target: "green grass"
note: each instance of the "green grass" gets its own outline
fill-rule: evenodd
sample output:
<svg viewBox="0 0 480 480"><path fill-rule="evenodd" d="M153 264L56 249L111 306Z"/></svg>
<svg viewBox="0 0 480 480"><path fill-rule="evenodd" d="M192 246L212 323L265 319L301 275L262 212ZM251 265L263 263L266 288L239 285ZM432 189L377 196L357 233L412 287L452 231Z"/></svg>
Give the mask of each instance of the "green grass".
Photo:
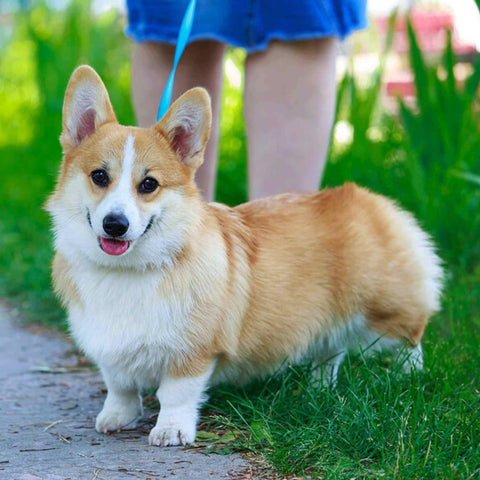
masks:
<svg viewBox="0 0 480 480"><path fill-rule="evenodd" d="M389 359L349 358L340 369L338 388L334 391L312 387L309 366L290 368L287 374L243 389L226 386L214 391L206 420L214 415L216 428L231 430L236 438L228 442L227 448L259 453L284 474L310 475L326 479L345 480L353 478L372 479L480 479L480 417L479 400L480 372L478 368L480 288L478 280L459 284L447 292L443 313L431 323L424 343L425 367L422 372L404 376Z"/></svg>
<svg viewBox="0 0 480 480"><path fill-rule="evenodd" d="M337 392L312 388L308 365L289 369L286 374L240 389L228 385L214 390L206 412L211 432L232 430L224 451L247 451L265 459L284 475L310 475L315 478L480 479L479 376L480 310L480 105L477 91L480 78L480 60L464 86L455 85L452 75L455 58L448 43L441 61L433 65L426 62L410 28L411 62L419 95L418 105L414 110L398 101L399 116L386 113L379 101L385 51L370 87L360 88L354 71L350 68L339 86L337 120L351 125L354 137L350 143L333 142L323 184L330 187L351 180L398 200L400 204L414 213L436 242L448 273L442 310L431 322L424 339L426 362L424 372L402 377L388 359L350 358L341 368ZM74 66L87 62L96 68L104 79L120 122L131 124L129 45L122 32L122 21L113 11L93 19L82 2L76 1L67 11L54 14L40 3L27 15L18 18L11 41L0 47L0 183L0 295L16 306L27 320L62 327L65 317L51 291L49 273L52 251L48 217L41 207L53 187L61 155L59 144L63 91ZM217 199L232 205L246 200L246 160L245 135L241 111L241 92L225 82ZM233 49L229 55L241 69L242 53ZM446 75L438 76L440 65Z"/></svg>

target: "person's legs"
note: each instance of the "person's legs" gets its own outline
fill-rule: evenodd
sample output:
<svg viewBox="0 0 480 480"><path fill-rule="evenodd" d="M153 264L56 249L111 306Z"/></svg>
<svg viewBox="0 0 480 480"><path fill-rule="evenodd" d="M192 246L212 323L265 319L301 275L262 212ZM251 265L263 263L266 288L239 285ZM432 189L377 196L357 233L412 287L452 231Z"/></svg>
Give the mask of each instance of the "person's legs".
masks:
<svg viewBox="0 0 480 480"><path fill-rule="evenodd" d="M273 42L266 51L248 55L245 67L244 111L248 143L249 181L249 193L251 200L291 190L304 192L318 189L326 158L334 116L336 99L335 64L337 46L334 37L294 42Z"/></svg>
<svg viewBox="0 0 480 480"><path fill-rule="evenodd" d="M196 177L197 183L205 198L209 201L213 200L215 189L219 118L222 85L224 45L213 41L199 41L188 45L185 50L178 66L173 87L172 102L189 89L199 85L207 89L211 96L213 113L211 136L205 152L205 161L198 171ZM175 47L171 45L151 42L135 43L133 49L132 74L132 83L133 101L138 123L142 127L150 127L155 123L161 96L173 64Z"/></svg>

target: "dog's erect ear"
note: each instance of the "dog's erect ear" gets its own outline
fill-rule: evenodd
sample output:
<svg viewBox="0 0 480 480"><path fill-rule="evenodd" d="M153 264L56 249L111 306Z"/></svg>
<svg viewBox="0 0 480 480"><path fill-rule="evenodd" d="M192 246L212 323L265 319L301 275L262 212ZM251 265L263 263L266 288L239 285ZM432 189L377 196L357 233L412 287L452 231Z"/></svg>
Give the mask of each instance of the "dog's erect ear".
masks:
<svg viewBox="0 0 480 480"><path fill-rule="evenodd" d="M64 153L78 146L87 137L92 134L103 124L110 122L116 122L116 118L106 89L100 77L91 67L84 65L75 69L71 77L67 87L63 107L63 129L60 140Z"/></svg>
<svg viewBox="0 0 480 480"><path fill-rule="evenodd" d="M211 106L210 97L205 89L198 87L190 90L176 100L165 115L153 128L163 134L167 139L181 161L194 171L202 164L205 148L210 134L211 124Z"/></svg>

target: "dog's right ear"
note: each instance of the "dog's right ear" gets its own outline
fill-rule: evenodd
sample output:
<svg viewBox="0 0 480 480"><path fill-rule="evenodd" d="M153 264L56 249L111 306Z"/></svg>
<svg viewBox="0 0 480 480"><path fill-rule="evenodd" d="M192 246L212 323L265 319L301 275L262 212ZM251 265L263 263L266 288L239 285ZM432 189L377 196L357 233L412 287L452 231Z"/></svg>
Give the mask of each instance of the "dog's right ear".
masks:
<svg viewBox="0 0 480 480"><path fill-rule="evenodd" d="M63 128L60 140L64 153L76 148L84 139L92 134L103 124L117 121L106 89L100 77L91 67L84 65L75 69L69 81L66 91L63 107Z"/></svg>

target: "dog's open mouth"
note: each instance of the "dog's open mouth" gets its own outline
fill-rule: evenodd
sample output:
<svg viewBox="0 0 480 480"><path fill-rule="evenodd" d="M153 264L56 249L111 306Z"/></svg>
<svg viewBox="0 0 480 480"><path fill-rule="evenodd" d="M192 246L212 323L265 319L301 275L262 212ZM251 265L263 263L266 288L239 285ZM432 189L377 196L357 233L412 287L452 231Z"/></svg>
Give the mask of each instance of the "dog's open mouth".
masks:
<svg viewBox="0 0 480 480"><path fill-rule="evenodd" d="M114 255L116 256L121 255L126 252L130 245L130 242L125 240L117 240L110 238L99 237L99 242L101 249L106 253L110 255Z"/></svg>

